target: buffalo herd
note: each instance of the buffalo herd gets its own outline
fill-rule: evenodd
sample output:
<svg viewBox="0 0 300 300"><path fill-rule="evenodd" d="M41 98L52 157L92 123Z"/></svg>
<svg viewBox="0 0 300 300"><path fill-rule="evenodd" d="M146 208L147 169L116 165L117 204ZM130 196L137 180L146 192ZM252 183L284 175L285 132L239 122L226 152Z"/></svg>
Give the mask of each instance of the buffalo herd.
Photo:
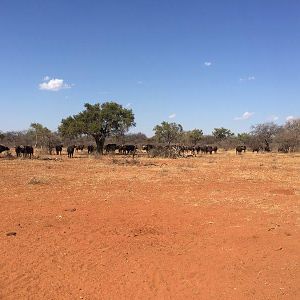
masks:
<svg viewBox="0 0 300 300"><path fill-rule="evenodd" d="M191 146L177 145L159 146L152 144L145 144L138 148L136 145L132 144L119 145L110 143L112 144L106 144L103 149L105 154L112 154L117 153L125 155L135 155L139 149L149 154L153 150L157 149L162 149L175 151L180 156L191 155L195 156L200 153L203 154L210 154L217 153L219 147L215 146L205 145ZM21 145L15 147L15 152L17 157L32 158L34 152L34 148L28 145L26 146ZM67 147L67 156L72 159L75 151L82 151L85 149L85 145L71 145ZM270 147L252 147L252 152L269 152L271 151ZM241 154L247 150L247 147L244 145L238 145L235 150L236 154ZM60 144L50 148L52 149L55 148L56 152L56 155L62 155L63 146L64 145ZM88 154L92 154L96 149L95 145L88 145L87 150ZM277 152L286 153L290 152L288 147L279 147ZM0 145L0 153L11 150L7 146ZM49 152L51 155L52 151Z"/></svg>
<svg viewBox="0 0 300 300"><path fill-rule="evenodd" d="M85 146L81 144L76 146L75 147L75 148L78 153L79 149L81 152L84 150Z"/></svg>
<svg viewBox="0 0 300 300"><path fill-rule="evenodd" d="M17 157L21 157L21 156L25 157L32 158L34 151L33 147L31 146L18 146L14 148L16 149L15 150Z"/></svg>

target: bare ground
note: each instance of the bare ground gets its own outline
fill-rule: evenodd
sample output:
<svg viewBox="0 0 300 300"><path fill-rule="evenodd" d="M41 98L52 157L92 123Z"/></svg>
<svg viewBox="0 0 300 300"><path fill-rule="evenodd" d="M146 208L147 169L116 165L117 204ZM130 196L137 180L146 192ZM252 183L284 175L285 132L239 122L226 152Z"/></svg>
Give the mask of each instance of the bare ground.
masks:
<svg viewBox="0 0 300 300"><path fill-rule="evenodd" d="M241 156L230 153L222 153L217 155L175 160L139 158L134 161L122 157L97 159L78 154L75 159L41 160L11 160L0 158L1 190L0 224L0 299L273 299L300 299L300 155L258 154L247 153Z"/></svg>

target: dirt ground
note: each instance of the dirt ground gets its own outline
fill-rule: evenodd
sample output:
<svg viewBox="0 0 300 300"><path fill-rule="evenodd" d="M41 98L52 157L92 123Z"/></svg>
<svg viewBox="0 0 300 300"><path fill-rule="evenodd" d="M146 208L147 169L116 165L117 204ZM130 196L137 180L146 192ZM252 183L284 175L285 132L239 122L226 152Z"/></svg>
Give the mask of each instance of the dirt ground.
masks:
<svg viewBox="0 0 300 300"><path fill-rule="evenodd" d="M285 154L247 154L222 153L191 158L170 160L163 159L111 157L97 159L78 153L74 159L67 159L65 155L57 160L21 159L0 159L0 188L1 194L0 217L0 299L223 299L300 299L300 155Z"/></svg>

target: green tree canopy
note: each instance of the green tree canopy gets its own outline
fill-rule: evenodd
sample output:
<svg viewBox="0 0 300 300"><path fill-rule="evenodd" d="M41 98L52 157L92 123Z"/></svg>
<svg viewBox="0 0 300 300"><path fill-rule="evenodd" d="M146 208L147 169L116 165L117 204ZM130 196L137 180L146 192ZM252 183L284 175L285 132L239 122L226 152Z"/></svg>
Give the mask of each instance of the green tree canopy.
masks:
<svg viewBox="0 0 300 300"><path fill-rule="evenodd" d="M195 145L202 140L203 136L203 131L199 129L194 129L190 131L185 132L187 133L187 139L189 144Z"/></svg>
<svg viewBox="0 0 300 300"><path fill-rule="evenodd" d="M70 116L62 120L61 124L59 127L59 131L63 136L70 137L76 137L82 135L92 136L95 140L97 147L97 152L102 154L106 137L121 135L128 131L131 126L135 126L134 115L131 109L123 108L120 104L113 102L106 102L102 104L98 103L93 105L88 103L84 105L85 109L76 115Z"/></svg>
<svg viewBox="0 0 300 300"><path fill-rule="evenodd" d="M213 136L218 140L223 140L230 137L234 136L234 133L230 131L230 130L223 127L219 128L214 128L214 129L212 133Z"/></svg>
<svg viewBox="0 0 300 300"><path fill-rule="evenodd" d="M28 133L34 136L35 142L35 147L39 146L43 147L44 146L48 146L49 142L50 138L51 140L52 133L48 128L39 123L31 123Z"/></svg>
<svg viewBox="0 0 300 300"><path fill-rule="evenodd" d="M160 142L168 144L169 147L171 143L176 142L178 141L183 131L183 129L181 125L176 123L169 123L165 121L160 124L161 125L156 125L153 130L155 131L155 138Z"/></svg>
<svg viewBox="0 0 300 300"><path fill-rule="evenodd" d="M245 133L246 132L242 133L239 133L237 136L238 140L245 144L248 144L251 139L251 135L249 133Z"/></svg>

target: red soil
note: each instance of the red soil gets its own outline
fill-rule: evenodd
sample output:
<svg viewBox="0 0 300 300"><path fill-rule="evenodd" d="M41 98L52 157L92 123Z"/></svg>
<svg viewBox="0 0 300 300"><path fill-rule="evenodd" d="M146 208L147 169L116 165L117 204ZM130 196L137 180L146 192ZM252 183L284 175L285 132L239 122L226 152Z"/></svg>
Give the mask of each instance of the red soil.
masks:
<svg viewBox="0 0 300 300"><path fill-rule="evenodd" d="M77 154L78 158L55 161L0 159L1 182L0 234L0 299L265 299L300 299L300 224L299 211L300 189L300 156L268 154L264 155L249 154L238 156L229 153L186 159L171 160L138 158L137 163L121 158L93 159ZM17 234L7 236L11 231Z"/></svg>

